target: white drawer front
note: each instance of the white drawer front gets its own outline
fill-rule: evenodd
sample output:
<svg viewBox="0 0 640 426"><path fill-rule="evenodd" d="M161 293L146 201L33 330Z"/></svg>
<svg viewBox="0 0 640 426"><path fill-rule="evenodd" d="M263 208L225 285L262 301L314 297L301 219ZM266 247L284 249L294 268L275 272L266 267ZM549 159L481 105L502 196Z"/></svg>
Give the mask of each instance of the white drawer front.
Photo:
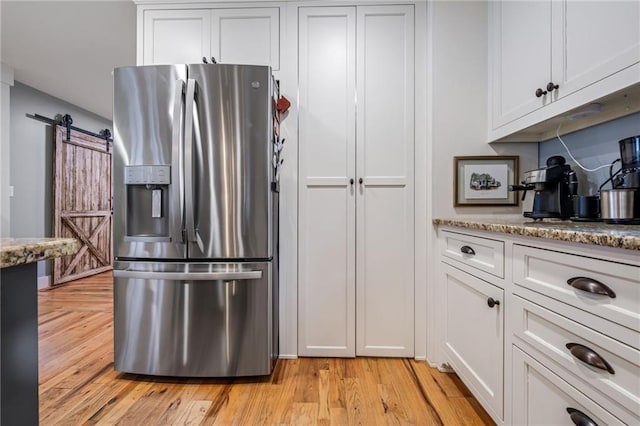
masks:
<svg viewBox="0 0 640 426"><path fill-rule="evenodd" d="M442 231L444 244L443 251L443 255L449 258L454 259L501 278L504 278L504 242L446 231Z"/></svg>
<svg viewBox="0 0 640 426"><path fill-rule="evenodd" d="M514 334L559 364L595 389L610 397L635 413L640 413L640 351L617 341L540 306L516 296L513 299L514 318L520 319L514 324ZM601 367L591 366L598 363ZM584 393L598 395L593 392Z"/></svg>
<svg viewBox="0 0 640 426"><path fill-rule="evenodd" d="M514 283L618 323L634 330L640 329L640 268L628 265L520 245L514 245L513 254L513 279ZM587 285L594 280L606 286L615 293L615 298L605 294L596 294L570 286L568 281L579 277L583 279L574 281L574 285L578 286L581 281ZM602 288L598 283L591 287Z"/></svg>
<svg viewBox="0 0 640 426"><path fill-rule="evenodd" d="M574 415L576 420L575 424L590 424L582 417L583 422L578 422L580 417L585 416L599 426L623 425L624 423L553 373L515 346L513 346L513 425L573 425L570 411Z"/></svg>

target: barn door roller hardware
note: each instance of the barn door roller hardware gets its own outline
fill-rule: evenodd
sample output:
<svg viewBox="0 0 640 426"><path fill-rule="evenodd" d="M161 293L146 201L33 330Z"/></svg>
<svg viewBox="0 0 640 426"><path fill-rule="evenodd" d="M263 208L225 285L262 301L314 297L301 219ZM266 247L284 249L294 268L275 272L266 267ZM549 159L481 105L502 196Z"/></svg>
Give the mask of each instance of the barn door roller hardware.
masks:
<svg viewBox="0 0 640 426"><path fill-rule="evenodd" d="M109 150L109 143L112 142L111 131L108 129L103 129L98 134L78 127L72 126L73 120L69 114L61 115L56 116L56 119L52 119L38 114L30 115L32 114L26 114L27 117L36 120L53 125L59 125L66 128L66 141L70 142L70 131L73 130L98 138L105 139L107 150Z"/></svg>

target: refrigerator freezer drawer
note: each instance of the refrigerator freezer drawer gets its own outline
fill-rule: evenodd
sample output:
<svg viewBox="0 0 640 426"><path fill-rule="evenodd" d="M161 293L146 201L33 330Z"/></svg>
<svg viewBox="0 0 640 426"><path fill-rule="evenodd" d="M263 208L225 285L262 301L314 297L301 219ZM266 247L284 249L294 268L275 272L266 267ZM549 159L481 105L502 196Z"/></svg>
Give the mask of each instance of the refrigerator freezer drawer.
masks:
<svg viewBox="0 0 640 426"><path fill-rule="evenodd" d="M156 264L130 263L125 268L114 271L114 309L115 369L124 372L164 376L201 377L224 377L270 375L275 360L273 347L271 263L223 264Z"/></svg>

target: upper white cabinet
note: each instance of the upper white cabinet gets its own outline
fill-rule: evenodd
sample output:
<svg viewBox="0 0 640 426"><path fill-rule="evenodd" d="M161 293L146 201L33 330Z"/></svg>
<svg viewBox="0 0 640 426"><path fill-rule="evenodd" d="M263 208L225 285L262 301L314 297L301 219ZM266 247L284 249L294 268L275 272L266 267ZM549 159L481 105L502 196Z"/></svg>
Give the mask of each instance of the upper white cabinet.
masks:
<svg viewBox="0 0 640 426"><path fill-rule="evenodd" d="M490 2L490 81L491 117L489 139L495 140L632 85L640 82L640 1L552 1L515 2L511 1Z"/></svg>
<svg viewBox="0 0 640 426"><path fill-rule="evenodd" d="M299 315L299 354L303 356L413 356L414 326L414 197L413 192L414 112L414 29L413 6L359 6L355 7L301 7L299 14Z"/></svg>
<svg viewBox="0 0 640 426"><path fill-rule="evenodd" d="M139 65L189 63L201 63L203 57L209 57L211 48L211 12L207 10L146 10L142 11L143 21L143 40L138 42ZM142 53L142 61L139 60Z"/></svg>
<svg viewBox="0 0 640 426"><path fill-rule="evenodd" d="M269 65L275 70L279 70L279 8L252 8L250 9L217 9L212 11L212 27L211 54L221 63Z"/></svg>
<svg viewBox="0 0 640 426"><path fill-rule="evenodd" d="M199 9L172 9L160 10L141 7L139 11L139 23L142 22L142 29L139 33L138 48L138 65L188 63L200 63L205 57L209 62L213 56L217 62L226 63L268 65L275 70L279 70L279 7L261 8Z"/></svg>

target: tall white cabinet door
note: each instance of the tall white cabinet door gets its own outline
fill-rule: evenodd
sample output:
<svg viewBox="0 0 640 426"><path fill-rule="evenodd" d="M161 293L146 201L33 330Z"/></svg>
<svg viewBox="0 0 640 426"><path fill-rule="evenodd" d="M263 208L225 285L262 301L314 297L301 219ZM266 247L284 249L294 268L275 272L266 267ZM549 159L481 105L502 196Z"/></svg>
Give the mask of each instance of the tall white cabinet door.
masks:
<svg viewBox="0 0 640 426"><path fill-rule="evenodd" d="M414 27L413 6L374 6L357 8L357 171L356 289L356 354L366 356L413 356L414 352L414 175L413 171L414 133Z"/></svg>
<svg viewBox="0 0 640 426"><path fill-rule="evenodd" d="M197 10L145 10L143 17L143 65L160 64L201 63L203 57L208 57L210 53L211 29L211 10Z"/></svg>
<svg viewBox="0 0 640 426"><path fill-rule="evenodd" d="M493 48L490 60L493 67L491 71L493 91L493 128L498 127L537 109L552 101L550 96L535 97L536 87L544 90L551 77L551 0L542 1L511 1L491 2L490 6L493 17L494 27L490 28Z"/></svg>
<svg viewBox="0 0 640 426"><path fill-rule="evenodd" d="M559 85L557 96L565 96L611 75L640 61L640 1L567 1L565 2L554 2L553 8L553 82Z"/></svg>
<svg viewBox="0 0 640 426"><path fill-rule="evenodd" d="M249 8L247 9L214 9L211 14L213 27L211 45L211 54L219 63L262 65L271 66L274 71L279 69L279 8Z"/></svg>
<svg viewBox="0 0 640 426"><path fill-rule="evenodd" d="M355 177L355 8L340 7L332 8L299 8L299 261L299 356L355 357L355 185L349 181Z"/></svg>

